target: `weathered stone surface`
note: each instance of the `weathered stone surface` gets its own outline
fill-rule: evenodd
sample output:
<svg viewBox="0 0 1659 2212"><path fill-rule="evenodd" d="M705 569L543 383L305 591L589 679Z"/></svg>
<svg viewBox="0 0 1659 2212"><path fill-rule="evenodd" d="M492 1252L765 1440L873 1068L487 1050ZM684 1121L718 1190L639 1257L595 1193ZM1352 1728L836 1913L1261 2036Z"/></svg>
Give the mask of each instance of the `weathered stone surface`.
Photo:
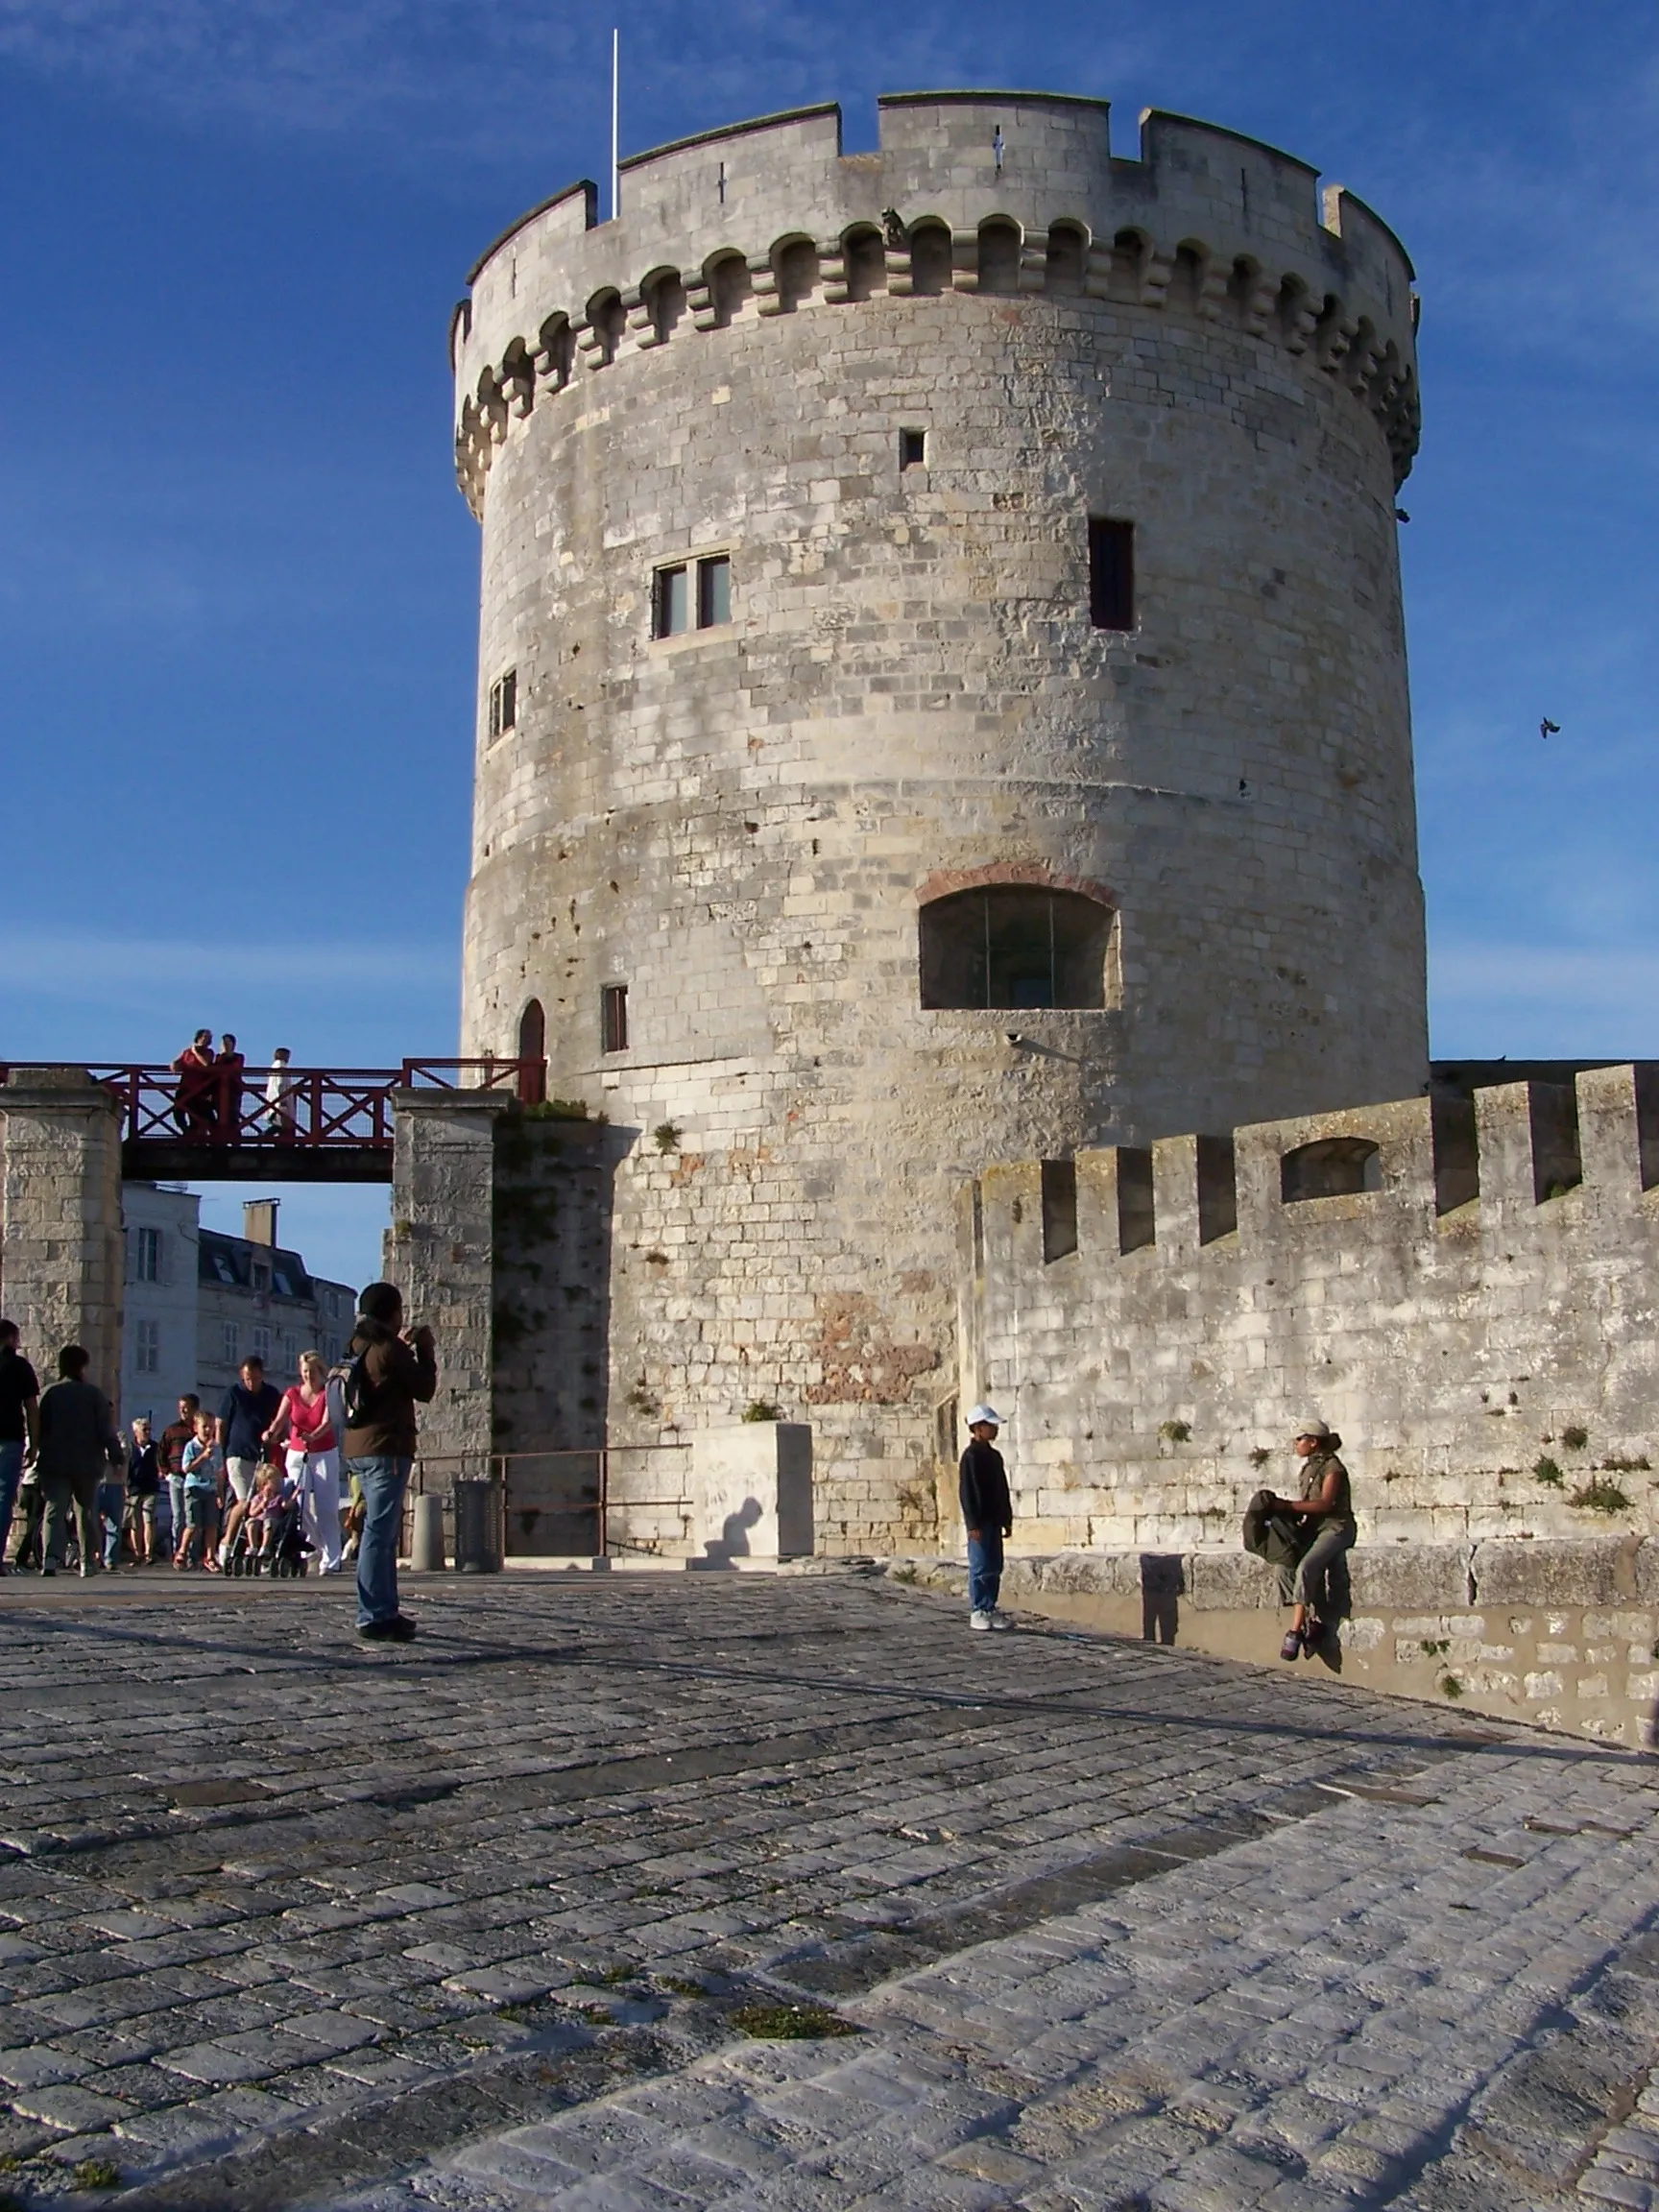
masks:
<svg viewBox="0 0 1659 2212"><path fill-rule="evenodd" d="M1174 1140L1153 1145L1147 1210L1125 1235L1118 1150L1076 1156L1075 1250L1046 1258L1039 1162L991 1167L962 1198L960 1401L987 1395L999 1407L1020 1540L1036 1548L1205 1551L1232 1547L1244 1503L1258 1486L1294 1492L1299 1477L1290 1442L1299 1422L1319 1415L1341 1431L1363 1551L1374 1556L1431 1550L1455 1578L1455 1551L1475 1546L1501 1593L1514 1559L1518 1592L1543 1598L1546 1550L1561 1544L1562 1603L1636 1595L1631 1545L1653 1527L1659 1446L1659 1213L1649 1201L1658 1164L1659 1067L1643 1063L1581 1072L1575 1093L1534 1082L1477 1091L1473 1112L1461 1098L1425 1096L1237 1129L1229 1147ZM1345 1161L1358 1187L1306 1195L1318 1170L1339 1185ZM1541 1557L1529 1566L1511 1547L1525 1540ZM1199 1236L1206 1207L1225 1231Z"/></svg>
<svg viewBox="0 0 1659 2212"><path fill-rule="evenodd" d="M1472 1566L1476 1594L1481 1603L1513 1602L1599 1606L1633 1599L1637 1595L1635 1569L1637 1542L1629 1536L1568 1541L1488 1541L1475 1547Z"/></svg>

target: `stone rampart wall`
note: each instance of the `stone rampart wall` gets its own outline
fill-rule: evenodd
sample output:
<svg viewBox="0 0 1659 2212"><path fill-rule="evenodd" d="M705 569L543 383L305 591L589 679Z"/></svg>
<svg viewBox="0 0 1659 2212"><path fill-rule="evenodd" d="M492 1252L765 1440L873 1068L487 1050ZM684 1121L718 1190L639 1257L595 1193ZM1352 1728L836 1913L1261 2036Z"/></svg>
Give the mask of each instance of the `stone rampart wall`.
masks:
<svg viewBox="0 0 1659 2212"><path fill-rule="evenodd" d="M1351 1555L1352 1608L1327 1656L1295 1663L1296 1674L1334 1675L1361 1686L1646 1748L1653 1747L1659 1688L1659 1541L1609 1537L1578 1541L1489 1540L1476 1544L1360 1546ZM1275 1659L1281 1632L1276 1575L1254 1557L1233 1551L1064 1553L1013 1559L1002 1582L1004 1605L1084 1626L1292 1670ZM890 1572L934 1588L964 1589L966 1569L955 1560L927 1557L897 1562Z"/></svg>
<svg viewBox="0 0 1659 2212"><path fill-rule="evenodd" d="M1581 1072L1575 1091L1531 1083L1477 1092L1473 1103L1438 1096L1240 1129L1232 1140L1190 1139L1078 1155L1073 1171L1033 1164L988 1172L962 1200L961 1393L999 1403L1023 1549L1183 1548L1231 1542L1249 1493L1294 1483L1288 1439L1298 1419L1319 1413L1342 1432L1364 1542L1575 1536L1599 1527L1644 1533L1654 1527L1652 1460L1659 1459L1659 1090L1647 1064ZM1378 1188L1286 1199L1286 1179L1360 1173Z"/></svg>

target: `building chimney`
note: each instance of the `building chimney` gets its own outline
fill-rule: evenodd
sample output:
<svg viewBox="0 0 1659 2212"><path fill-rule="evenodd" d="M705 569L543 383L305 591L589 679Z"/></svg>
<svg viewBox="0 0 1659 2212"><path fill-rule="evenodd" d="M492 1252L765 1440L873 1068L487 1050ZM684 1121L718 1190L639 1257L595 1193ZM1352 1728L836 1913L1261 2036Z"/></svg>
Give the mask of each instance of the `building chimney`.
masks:
<svg viewBox="0 0 1659 2212"><path fill-rule="evenodd" d="M244 1202L244 1237L250 1243L268 1247L276 1247L278 1199L273 1197Z"/></svg>

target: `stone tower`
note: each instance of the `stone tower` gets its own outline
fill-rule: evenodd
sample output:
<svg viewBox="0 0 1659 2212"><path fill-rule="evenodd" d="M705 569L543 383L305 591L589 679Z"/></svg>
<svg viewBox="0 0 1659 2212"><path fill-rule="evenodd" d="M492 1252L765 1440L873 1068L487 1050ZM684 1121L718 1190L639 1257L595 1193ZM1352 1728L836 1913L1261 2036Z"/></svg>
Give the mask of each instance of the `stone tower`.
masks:
<svg viewBox="0 0 1659 2212"><path fill-rule="evenodd" d="M452 326L461 483L484 528L476 799L465 959L464 1050L547 1050L553 1091L607 1112L615 1133L607 1416L613 1439L694 1431L765 1399L817 1428L821 1545L880 1548L923 1497L951 1388L953 1188L987 1164L1402 1096L1427 1078L1423 937L1394 500L1418 435L1411 266L1379 218L1296 159L1218 128L1149 113L1135 160L1112 156L1104 103L1054 95L942 93L883 99L879 153L843 156L835 107L769 117L663 148L624 164L620 219L601 224L585 182L529 213L484 254Z"/></svg>

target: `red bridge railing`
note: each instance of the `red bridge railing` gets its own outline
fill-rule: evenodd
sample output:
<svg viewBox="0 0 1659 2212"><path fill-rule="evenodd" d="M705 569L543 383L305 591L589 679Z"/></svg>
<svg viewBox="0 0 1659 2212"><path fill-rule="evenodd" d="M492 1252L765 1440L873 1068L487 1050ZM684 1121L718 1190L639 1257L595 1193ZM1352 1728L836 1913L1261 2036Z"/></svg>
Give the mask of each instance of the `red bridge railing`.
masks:
<svg viewBox="0 0 1659 2212"><path fill-rule="evenodd" d="M217 1153L390 1155L394 1142L392 1098L397 1090L509 1090L530 1104L545 1094L545 1061L485 1059L407 1058L396 1069L245 1068L230 1074L217 1070L178 1071L167 1066L93 1064L86 1072L117 1093L122 1103L124 1146L182 1147L210 1156ZM0 1070L0 1081L28 1076L29 1066L15 1063ZM267 1096L273 1074L280 1074L280 1089Z"/></svg>

